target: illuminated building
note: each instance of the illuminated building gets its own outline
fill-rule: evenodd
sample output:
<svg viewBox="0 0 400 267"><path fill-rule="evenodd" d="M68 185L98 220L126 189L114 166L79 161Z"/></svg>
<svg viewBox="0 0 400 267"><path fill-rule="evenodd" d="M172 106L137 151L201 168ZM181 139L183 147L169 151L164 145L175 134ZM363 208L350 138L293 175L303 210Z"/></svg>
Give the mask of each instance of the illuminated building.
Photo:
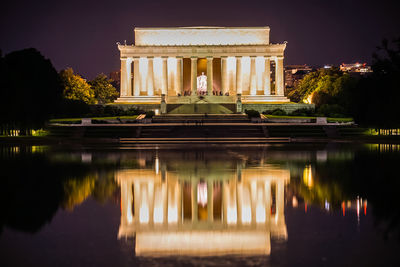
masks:
<svg viewBox="0 0 400 267"><path fill-rule="evenodd" d="M285 87L287 88L291 88L295 87L304 76L309 73L313 70L310 66L304 65L287 65L289 66L285 66Z"/></svg>
<svg viewBox="0 0 400 267"><path fill-rule="evenodd" d="M196 103L200 101L211 103L235 103L239 101L244 103L281 102L290 102L284 95L284 77L283 62L286 43L272 45L269 41L269 27L182 27L178 28L135 28L135 45L118 44L121 62L121 87L120 96L115 102L140 103ZM197 79L203 72L207 79L207 90L200 95L197 86ZM273 77L270 72L275 73Z"/></svg>
<svg viewBox="0 0 400 267"><path fill-rule="evenodd" d="M346 64L344 63L340 65L340 70L344 72L357 73L361 74L362 75L367 73L371 73L372 71L371 67L369 66L365 63L357 63L359 62L351 64Z"/></svg>
<svg viewBox="0 0 400 267"><path fill-rule="evenodd" d="M287 240L287 231L284 214L284 202L285 186L289 183L290 175L289 170L266 166L262 167L249 167L245 168L239 165L234 168L227 168L227 164L217 160L213 163L202 165L187 160L185 166L179 166L175 163L168 164L156 158L155 169L139 169L121 170L116 174L116 179L121 189L121 222L118 235L119 238L135 237L135 255L153 255L157 254L172 255L186 255L257 254L266 255L271 253L271 238Z"/></svg>

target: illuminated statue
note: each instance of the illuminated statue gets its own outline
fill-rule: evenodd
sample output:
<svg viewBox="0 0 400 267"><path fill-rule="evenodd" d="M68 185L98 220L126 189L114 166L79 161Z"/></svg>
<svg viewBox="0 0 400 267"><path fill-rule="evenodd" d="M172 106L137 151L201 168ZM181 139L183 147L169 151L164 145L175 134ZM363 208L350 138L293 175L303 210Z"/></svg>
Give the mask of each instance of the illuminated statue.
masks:
<svg viewBox="0 0 400 267"><path fill-rule="evenodd" d="M203 74L205 73L203 71L201 75L197 77L197 94L200 95L205 95L207 91L207 76Z"/></svg>

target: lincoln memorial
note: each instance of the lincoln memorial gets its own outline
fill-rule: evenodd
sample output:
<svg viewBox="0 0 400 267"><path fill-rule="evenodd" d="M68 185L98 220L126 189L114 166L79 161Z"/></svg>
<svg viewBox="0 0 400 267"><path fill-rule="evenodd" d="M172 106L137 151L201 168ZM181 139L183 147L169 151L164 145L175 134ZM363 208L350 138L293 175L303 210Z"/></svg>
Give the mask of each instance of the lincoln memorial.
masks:
<svg viewBox="0 0 400 267"><path fill-rule="evenodd" d="M118 44L121 62L121 85L120 96L115 102L120 103L143 104L178 103L184 104L209 103L235 103L239 101L245 103L273 103L290 102L284 95L284 79L283 62L286 43L276 44L271 44L269 38L270 27L180 27L176 28L134 28L135 45L123 44Z"/></svg>

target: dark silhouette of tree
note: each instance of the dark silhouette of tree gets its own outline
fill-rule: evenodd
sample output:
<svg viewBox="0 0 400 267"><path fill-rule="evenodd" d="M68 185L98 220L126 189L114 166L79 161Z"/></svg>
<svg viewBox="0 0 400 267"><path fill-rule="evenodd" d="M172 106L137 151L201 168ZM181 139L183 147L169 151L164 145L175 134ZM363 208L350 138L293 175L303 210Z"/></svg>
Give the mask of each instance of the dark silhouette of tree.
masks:
<svg viewBox="0 0 400 267"><path fill-rule="evenodd" d="M2 132L6 134L12 130L19 130L21 135L31 134L31 130L42 128L47 120L51 117L61 99L62 89L58 74L49 59L45 59L36 49L31 48L18 51L12 52L1 58L1 82L0 95L1 99L0 112L1 116L0 123Z"/></svg>
<svg viewBox="0 0 400 267"><path fill-rule="evenodd" d="M362 125L384 129L395 128L400 127L400 118L398 110L398 104L400 97L400 85L399 81L400 73L400 38L396 38L390 43L387 39L383 40L381 45L373 55L372 74L360 80L358 85L351 95L352 103L352 112L357 123Z"/></svg>

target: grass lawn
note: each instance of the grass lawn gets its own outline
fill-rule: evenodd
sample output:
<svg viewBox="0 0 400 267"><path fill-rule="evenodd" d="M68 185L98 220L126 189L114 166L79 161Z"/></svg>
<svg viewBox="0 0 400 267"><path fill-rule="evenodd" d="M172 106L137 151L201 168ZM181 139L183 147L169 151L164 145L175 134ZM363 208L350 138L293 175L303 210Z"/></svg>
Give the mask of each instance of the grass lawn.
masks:
<svg viewBox="0 0 400 267"><path fill-rule="evenodd" d="M268 115L264 115L268 118L286 119L316 119L316 117L308 116L286 116ZM332 118L328 117L327 120L327 122L352 122L353 120L353 118Z"/></svg>
<svg viewBox="0 0 400 267"><path fill-rule="evenodd" d="M138 115L132 115L130 116L121 116L103 117L93 117L90 119L95 120L110 120L119 118L121 119L125 119L132 120L136 119ZM52 119L51 118L50 123L54 123L71 122L79 122L83 119L81 118L62 118L60 119Z"/></svg>

